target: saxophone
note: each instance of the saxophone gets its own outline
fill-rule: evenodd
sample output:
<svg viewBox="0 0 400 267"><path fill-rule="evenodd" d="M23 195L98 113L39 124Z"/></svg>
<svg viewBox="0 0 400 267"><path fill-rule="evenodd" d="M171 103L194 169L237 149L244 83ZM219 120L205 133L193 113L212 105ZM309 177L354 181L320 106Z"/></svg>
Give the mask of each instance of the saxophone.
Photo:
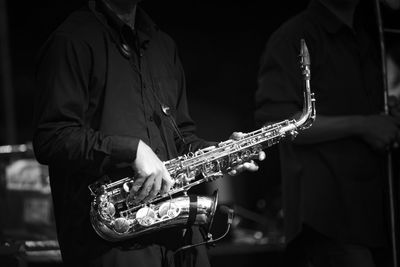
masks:
<svg viewBox="0 0 400 267"><path fill-rule="evenodd" d="M304 84L304 102L302 114L299 119L289 119L276 123L266 125L255 131L247 133L238 140L229 140L221 142L216 146L198 150L172 159L164 163L174 182L169 192L165 194L160 194L146 203L132 204L128 196L134 180L134 177L128 177L112 182L97 182L88 186L93 196L90 214L91 224L99 236L106 240L114 242L137 237L149 233L175 226L196 225L210 226L216 210L218 199L217 191L210 197L206 196L188 195L189 189L204 182L209 182L221 177L238 165L256 158L262 150L280 142L284 138L288 136L295 138L299 130L309 129L315 119L315 98L310 89L310 59L305 40L301 39L300 62Z"/></svg>

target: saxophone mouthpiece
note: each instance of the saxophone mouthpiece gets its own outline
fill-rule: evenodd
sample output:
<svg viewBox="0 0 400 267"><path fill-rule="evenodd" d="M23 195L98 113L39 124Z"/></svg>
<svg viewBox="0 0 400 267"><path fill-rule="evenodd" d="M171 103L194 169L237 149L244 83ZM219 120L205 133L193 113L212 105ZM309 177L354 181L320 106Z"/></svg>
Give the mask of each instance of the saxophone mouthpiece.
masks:
<svg viewBox="0 0 400 267"><path fill-rule="evenodd" d="M301 39L301 46L300 50L301 62L302 65L309 66L311 65L309 52L306 44L304 39Z"/></svg>

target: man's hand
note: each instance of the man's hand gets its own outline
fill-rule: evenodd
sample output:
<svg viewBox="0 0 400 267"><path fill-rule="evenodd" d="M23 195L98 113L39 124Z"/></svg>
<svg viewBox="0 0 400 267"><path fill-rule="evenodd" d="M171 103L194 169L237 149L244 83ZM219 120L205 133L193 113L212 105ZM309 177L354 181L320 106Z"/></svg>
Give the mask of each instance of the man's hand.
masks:
<svg viewBox="0 0 400 267"><path fill-rule="evenodd" d="M398 0L379 0L385 4L390 8L394 10L398 10L400 7L400 1Z"/></svg>
<svg viewBox="0 0 400 267"><path fill-rule="evenodd" d="M394 117L399 118L400 118L400 99L394 96L389 96L388 99L389 114Z"/></svg>
<svg viewBox="0 0 400 267"><path fill-rule="evenodd" d="M173 182L168 172L163 163L152 150L151 148L142 141L139 141L136 158L131 167L135 170L136 174L135 180L130 192L130 197L134 203L138 203L149 200L155 197L159 192L163 194L169 191L169 190L173 184Z"/></svg>
<svg viewBox="0 0 400 267"><path fill-rule="evenodd" d="M244 171L249 171L253 172L258 170L259 167L258 167L257 163L253 160L240 164L233 169L228 174L232 176L236 175ZM233 132L229 139L238 140L244 136L245 134L241 132ZM260 152L258 155L258 160L260 161L264 160L266 156L264 151L260 151Z"/></svg>
<svg viewBox="0 0 400 267"><path fill-rule="evenodd" d="M359 128L359 132L364 140L375 150L383 152L395 143L400 141L400 118L395 118L391 116L385 115L373 115L369 116L366 116L361 119Z"/></svg>

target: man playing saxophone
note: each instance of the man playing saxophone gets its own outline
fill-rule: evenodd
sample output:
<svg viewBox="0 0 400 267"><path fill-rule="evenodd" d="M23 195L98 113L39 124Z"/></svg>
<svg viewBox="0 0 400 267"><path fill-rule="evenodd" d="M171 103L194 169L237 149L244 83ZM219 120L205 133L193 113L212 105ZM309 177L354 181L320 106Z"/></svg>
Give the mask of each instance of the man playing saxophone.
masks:
<svg viewBox="0 0 400 267"><path fill-rule="evenodd" d="M178 258L173 258L173 251L188 243L204 241L198 227L189 228L184 235L181 228L170 229L136 239L113 243L101 239L93 230L89 220L90 203L91 197L87 186L106 175L116 179L128 176L136 177L131 191L132 198L139 203L169 191L173 182L163 162L183 153L216 144L199 138L195 134L195 125L189 115L185 84L185 77L173 40L157 26L139 6L137 0L96 0L71 14L51 35L41 50L36 71L37 95L35 115L35 132L33 140L35 154L39 162L49 165L50 179L53 197L58 238L64 263L69 266L187 266L209 266L206 250L203 246L180 253ZM258 167L253 160L240 165L230 172L234 175L244 170L256 171ZM240 138L241 133L234 133L231 138ZM264 158L264 153L260 151L259 160Z"/></svg>

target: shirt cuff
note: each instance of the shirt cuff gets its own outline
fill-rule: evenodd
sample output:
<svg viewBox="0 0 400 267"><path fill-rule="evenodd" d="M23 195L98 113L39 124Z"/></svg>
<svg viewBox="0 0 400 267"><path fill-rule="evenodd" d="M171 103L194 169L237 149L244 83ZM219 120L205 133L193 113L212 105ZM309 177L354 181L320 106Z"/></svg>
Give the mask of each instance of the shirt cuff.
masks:
<svg viewBox="0 0 400 267"><path fill-rule="evenodd" d="M110 159L115 162L126 162L130 163L134 161L136 157L138 146L140 140L141 139L127 136L110 136Z"/></svg>

